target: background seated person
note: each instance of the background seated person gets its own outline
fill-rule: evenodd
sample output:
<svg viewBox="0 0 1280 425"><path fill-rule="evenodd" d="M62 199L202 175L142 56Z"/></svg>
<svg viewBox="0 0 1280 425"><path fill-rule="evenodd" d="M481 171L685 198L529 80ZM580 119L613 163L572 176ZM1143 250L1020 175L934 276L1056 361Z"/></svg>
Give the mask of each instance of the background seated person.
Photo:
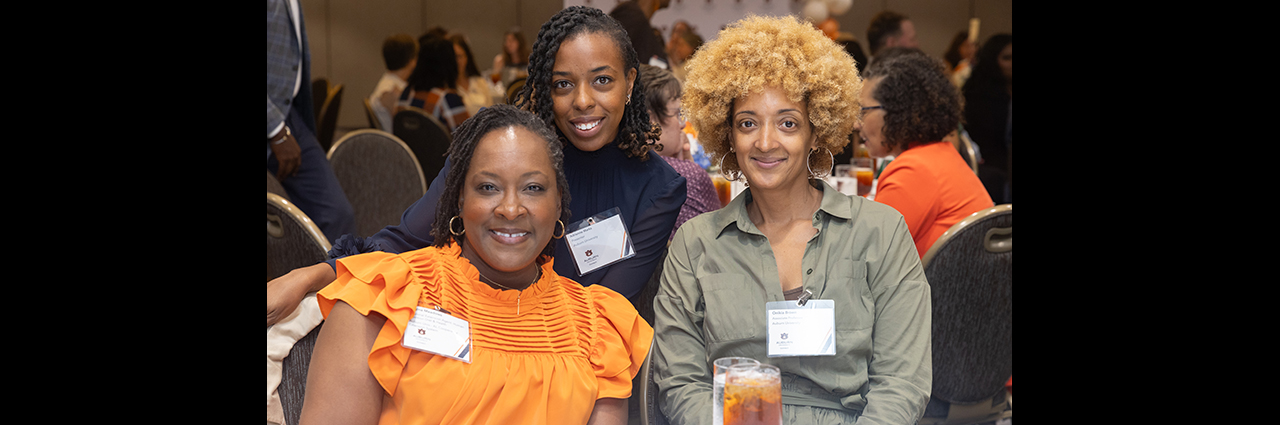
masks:
<svg viewBox="0 0 1280 425"><path fill-rule="evenodd" d="M585 287L554 272L551 247L569 216L559 140L536 115L498 104L482 111L459 128L449 151L453 164L434 224L435 246L400 254L376 252L339 259L337 280L317 295L326 318L313 354L301 420L302 424L419 423L625 424L632 383L648 351L653 332L624 297L601 285ZM443 327L417 321L433 317L467 324L457 339L466 341L444 350L414 343L418 328L438 339Z"/></svg>
<svg viewBox="0 0 1280 425"><path fill-rule="evenodd" d="M674 228L671 233L672 238L680 225L689 219L706 212L718 209L722 206L715 188L706 171L690 159L689 145L686 134L683 130L685 122L680 115L682 90L681 84L670 71L651 65L641 64L641 75L646 93L648 114L652 122L661 129L661 136L654 148L657 154L686 179L687 189L686 199L681 209Z"/></svg>
<svg viewBox="0 0 1280 425"><path fill-rule="evenodd" d="M865 83L861 93L863 116L859 133L872 157L895 157L881 173L877 183L875 201L891 206L903 214L919 255L923 256L937 239L955 224L974 213L993 206L993 201L978 177L951 143L944 142L944 138L958 127L962 112L959 90L949 81L940 62L914 48L890 57L878 57L864 72Z"/></svg>
<svg viewBox="0 0 1280 425"><path fill-rule="evenodd" d="M419 53L416 67L408 80L408 85L401 95L396 109L397 113L409 107L420 109L435 117L451 132L470 116L463 99L456 91L456 84L459 72L453 43L442 36L428 35L420 39Z"/></svg>

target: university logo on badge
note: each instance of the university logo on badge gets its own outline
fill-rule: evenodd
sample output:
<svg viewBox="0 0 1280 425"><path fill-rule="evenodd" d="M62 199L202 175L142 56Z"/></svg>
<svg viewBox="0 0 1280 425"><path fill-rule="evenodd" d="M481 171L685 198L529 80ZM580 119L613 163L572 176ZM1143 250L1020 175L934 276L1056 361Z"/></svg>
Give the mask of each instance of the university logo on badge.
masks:
<svg viewBox="0 0 1280 425"><path fill-rule="evenodd" d="M591 250L586 250L585 253L585 255L589 257L593 255L593 251Z"/></svg>
<svg viewBox="0 0 1280 425"><path fill-rule="evenodd" d="M784 340L788 338L788 334L786 333L781 333L781 340L782 338Z"/></svg>

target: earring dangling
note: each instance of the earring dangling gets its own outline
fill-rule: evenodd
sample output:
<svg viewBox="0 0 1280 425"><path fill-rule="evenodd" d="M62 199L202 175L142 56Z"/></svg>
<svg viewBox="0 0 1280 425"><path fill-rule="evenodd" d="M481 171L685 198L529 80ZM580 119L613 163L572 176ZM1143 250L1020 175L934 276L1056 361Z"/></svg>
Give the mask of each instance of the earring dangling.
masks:
<svg viewBox="0 0 1280 425"><path fill-rule="evenodd" d="M826 177L830 175L830 170L824 175L820 176L814 173L807 158L806 165L810 174L810 179L821 179ZM834 157L832 151L829 149L824 147L822 148L828 152L831 159L831 167L834 167ZM810 152L810 157L813 152L816 152L816 148Z"/></svg>
<svg viewBox="0 0 1280 425"><path fill-rule="evenodd" d="M465 226L461 232L456 232L455 233L453 223L454 225L454 220L458 219L460 217L456 215L450 219L449 224L449 232L455 236L461 236L466 233L465 232Z"/></svg>
<svg viewBox="0 0 1280 425"><path fill-rule="evenodd" d="M729 152L725 152L720 159L718 169L719 167L720 172L727 180L732 181L737 181L741 176L741 172L736 172L731 175L724 167L724 161L726 157ZM732 151L732 148L729 150Z"/></svg>
<svg viewBox="0 0 1280 425"><path fill-rule="evenodd" d="M561 220L557 220L557 225L558 223L562 230L558 236L554 235L553 236L554 239L560 239L564 237L565 235L566 230L567 230L564 224Z"/></svg>

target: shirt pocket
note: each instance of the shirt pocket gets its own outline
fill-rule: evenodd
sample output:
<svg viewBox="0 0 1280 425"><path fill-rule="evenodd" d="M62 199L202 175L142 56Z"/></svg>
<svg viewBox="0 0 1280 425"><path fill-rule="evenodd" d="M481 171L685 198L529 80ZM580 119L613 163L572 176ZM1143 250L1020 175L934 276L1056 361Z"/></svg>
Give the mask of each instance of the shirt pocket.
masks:
<svg viewBox="0 0 1280 425"><path fill-rule="evenodd" d="M865 261L846 260L840 262L841 267L831 272L823 292L818 298L833 300L836 307L835 322L836 331L856 331L870 329L874 324L874 301L867 280L867 267Z"/></svg>
<svg viewBox="0 0 1280 425"><path fill-rule="evenodd" d="M764 335L764 311L765 295L762 287L752 282L751 278L745 275L732 273L710 274L700 279L704 300L704 327L706 335L711 342L723 342L758 337Z"/></svg>

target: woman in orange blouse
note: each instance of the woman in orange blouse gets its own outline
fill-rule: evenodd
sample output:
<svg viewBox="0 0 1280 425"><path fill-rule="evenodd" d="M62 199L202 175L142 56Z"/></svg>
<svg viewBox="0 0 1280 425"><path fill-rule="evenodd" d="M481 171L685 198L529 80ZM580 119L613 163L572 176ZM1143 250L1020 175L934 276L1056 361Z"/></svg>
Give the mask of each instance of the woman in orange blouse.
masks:
<svg viewBox="0 0 1280 425"><path fill-rule="evenodd" d="M962 109L958 90L947 80L942 63L913 49L896 53L888 52L879 56L865 71L861 97L863 119L858 131L872 157L882 158L888 156L894 157L878 178L875 200L893 207L903 215L920 257L924 255L934 242L953 225L973 213L992 206L993 202L980 180L951 143L944 142L945 137L958 128Z"/></svg>
<svg viewBox="0 0 1280 425"><path fill-rule="evenodd" d="M455 166L449 173L434 224L435 246L399 254L377 252L347 257L337 262L338 279L317 295L326 318L312 358L301 424L422 424L426 423L523 424L626 423L632 382L647 354L653 331L623 296L601 285L583 286L553 272L552 239L563 237L563 221L569 217L560 143L548 126L534 115L507 105L495 105L481 111L458 128L449 154ZM433 342L453 336L463 342L444 350ZM466 324L460 329L442 323Z"/></svg>

